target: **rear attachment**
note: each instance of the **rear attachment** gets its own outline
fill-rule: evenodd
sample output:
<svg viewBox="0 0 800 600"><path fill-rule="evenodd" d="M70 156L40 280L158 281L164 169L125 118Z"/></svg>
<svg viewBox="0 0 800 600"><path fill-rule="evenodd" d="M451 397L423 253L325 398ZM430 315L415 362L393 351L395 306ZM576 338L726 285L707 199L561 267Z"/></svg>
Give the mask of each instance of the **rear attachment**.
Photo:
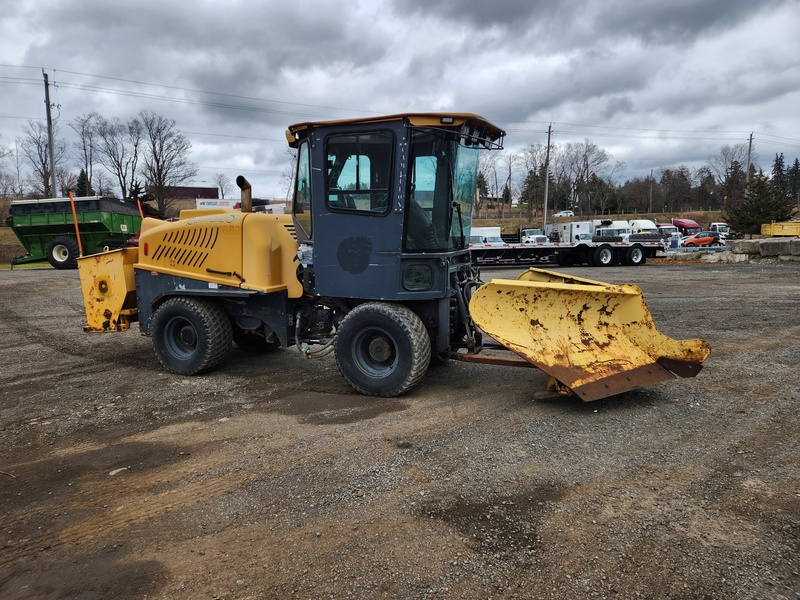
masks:
<svg viewBox="0 0 800 600"><path fill-rule="evenodd" d="M135 280L133 265L138 259L138 248L126 248L78 258L78 264L87 322L84 332L97 332L124 331L129 329L131 322L137 319L137 311Z"/></svg>
<svg viewBox="0 0 800 600"><path fill-rule="evenodd" d="M710 352L710 346L703 340L676 341L657 330L640 289L632 284L614 285L539 269L529 269L516 280L494 280L475 291L470 302L470 312L475 324L497 341L551 376L551 383L562 393L574 392L585 401L591 401L674 378L696 376Z"/></svg>

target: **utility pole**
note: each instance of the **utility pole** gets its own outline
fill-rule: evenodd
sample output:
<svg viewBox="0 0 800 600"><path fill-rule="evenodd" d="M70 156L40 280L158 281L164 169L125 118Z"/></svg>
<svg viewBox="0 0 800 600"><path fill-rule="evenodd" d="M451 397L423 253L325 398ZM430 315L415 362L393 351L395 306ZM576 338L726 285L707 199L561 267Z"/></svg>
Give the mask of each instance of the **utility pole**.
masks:
<svg viewBox="0 0 800 600"><path fill-rule="evenodd" d="M749 141L747 157L746 181L748 184L750 180L751 153L753 138L753 134L751 133L749 137Z"/></svg>
<svg viewBox="0 0 800 600"><path fill-rule="evenodd" d="M653 170L651 169L649 185L649 212L652 216L652 203L653 181Z"/></svg>
<svg viewBox="0 0 800 600"><path fill-rule="evenodd" d="M550 145L552 125L551 123L548 127L548 132L545 163L545 174L546 178L545 183L544 199L543 222L542 232L546 234L547 216L549 185L549 171Z"/></svg>
<svg viewBox="0 0 800 600"><path fill-rule="evenodd" d="M49 85L48 76L43 69L42 71L44 79L46 112L47 120L50 167L51 193L52 197L57 197L58 193L56 183L56 169L54 153L54 143L53 128L51 112L51 106L49 92Z"/></svg>

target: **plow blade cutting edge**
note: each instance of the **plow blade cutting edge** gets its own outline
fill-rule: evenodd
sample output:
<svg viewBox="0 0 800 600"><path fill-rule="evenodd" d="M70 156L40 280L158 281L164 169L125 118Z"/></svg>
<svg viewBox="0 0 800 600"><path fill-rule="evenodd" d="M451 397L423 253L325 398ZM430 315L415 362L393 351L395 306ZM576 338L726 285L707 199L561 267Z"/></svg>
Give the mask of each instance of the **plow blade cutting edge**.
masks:
<svg viewBox="0 0 800 600"><path fill-rule="evenodd" d="M495 279L476 290L470 302L470 312L476 325L493 338L559 382L562 393L573 392L585 401L595 400L673 378L696 376L710 352L709 344L701 340L678 341L658 332L640 289L632 284L614 285L539 269L530 269L514 280Z"/></svg>

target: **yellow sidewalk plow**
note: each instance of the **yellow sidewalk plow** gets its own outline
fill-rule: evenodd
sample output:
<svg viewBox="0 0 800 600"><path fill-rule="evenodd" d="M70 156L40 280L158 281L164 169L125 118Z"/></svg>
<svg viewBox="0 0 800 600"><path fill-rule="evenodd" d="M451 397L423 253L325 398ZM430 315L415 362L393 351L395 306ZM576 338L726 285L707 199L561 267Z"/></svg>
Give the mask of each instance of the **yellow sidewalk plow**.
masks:
<svg viewBox="0 0 800 600"><path fill-rule="evenodd" d="M495 340L531 363L551 377L551 383L562 393L573 392L585 401L595 400L673 378L696 376L710 352L710 346L703 340L676 341L658 331L639 288L633 284L614 285L540 269L529 269L516 280L495 279L477 289L470 300L470 313L476 325Z"/></svg>

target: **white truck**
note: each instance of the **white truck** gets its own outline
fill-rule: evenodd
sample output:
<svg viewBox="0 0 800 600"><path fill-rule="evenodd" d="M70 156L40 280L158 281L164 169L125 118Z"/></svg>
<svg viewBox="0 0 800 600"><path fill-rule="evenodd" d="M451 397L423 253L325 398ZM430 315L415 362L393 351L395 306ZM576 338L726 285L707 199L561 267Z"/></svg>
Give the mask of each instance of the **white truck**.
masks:
<svg viewBox="0 0 800 600"><path fill-rule="evenodd" d="M608 266L614 264L634 266L645 264L647 258L654 258L658 252L663 252L666 246L657 232L635 232L628 221L596 220L558 224L558 242L554 254L556 262L563 267L579 264L588 264L594 266Z"/></svg>
<svg viewBox="0 0 800 600"><path fill-rule="evenodd" d="M628 221L620 220L592 220L593 233L595 237L618 238L625 241L632 232Z"/></svg>
<svg viewBox="0 0 800 600"><path fill-rule="evenodd" d="M470 231L470 246L477 245L481 245L484 247L500 247L507 246L509 245L502 240L501 227L472 227Z"/></svg>
<svg viewBox="0 0 800 600"><path fill-rule="evenodd" d="M646 219L637 219L628 221L632 234L647 234L660 235L658 227L654 221Z"/></svg>
<svg viewBox="0 0 800 600"><path fill-rule="evenodd" d="M728 224L724 222L712 222L709 227L709 231L716 232L720 234L720 238L724 240L730 232L730 228Z"/></svg>
<svg viewBox="0 0 800 600"><path fill-rule="evenodd" d="M520 243L524 244L529 243L541 243L541 238L544 234L543 230L538 228L524 228L520 230Z"/></svg>

